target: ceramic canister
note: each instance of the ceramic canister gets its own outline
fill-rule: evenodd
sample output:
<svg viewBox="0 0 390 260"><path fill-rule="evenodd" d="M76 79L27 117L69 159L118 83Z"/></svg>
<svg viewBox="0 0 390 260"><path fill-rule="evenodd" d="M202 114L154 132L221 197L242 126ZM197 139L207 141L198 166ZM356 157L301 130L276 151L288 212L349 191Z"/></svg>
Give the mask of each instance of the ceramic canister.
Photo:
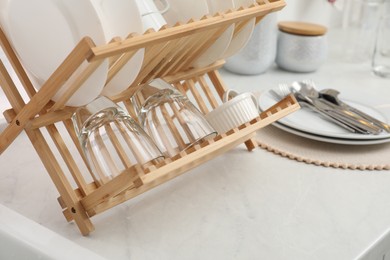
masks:
<svg viewBox="0 0 390 260"><path fill-rule="evenodd" d="M272 64L274 63L276 55L276 48L278 31L277 26L277 13L271 13L264 17L260 23L255 28L246 46L237 53L227 59L224 68L234 73L246 75L250 75L261 74L267 71Z"/></svg>
<svg viewBox="0 0 390 260"><path fill-rule="evenodd" d="M326 36L327 28L320 25L303 22L280 22L278 25L279 29L276 62L281 69L294 72L311 72L316 70L323 64L327 57L328 47Z"/></svg>

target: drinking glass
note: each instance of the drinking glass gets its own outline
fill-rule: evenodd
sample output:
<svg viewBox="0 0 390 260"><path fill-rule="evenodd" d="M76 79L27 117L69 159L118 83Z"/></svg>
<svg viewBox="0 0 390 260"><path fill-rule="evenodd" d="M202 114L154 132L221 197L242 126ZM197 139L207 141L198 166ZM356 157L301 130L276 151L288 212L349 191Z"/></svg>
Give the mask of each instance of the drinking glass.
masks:
<svg viewBox="0 0 390 260"><path fill-rule="evenodd" d="M94 179L100 185L106 183L114 177L118 175L125 169L135 164L155 164L162 160L164 157L154 142L127 112L108 98L101 96L85 106L78 108L72 117L73 124L83 151L86 157Z"/></svg>
<svg viewBox="0 0 390 260"><path fill-rule="evenodd" d="M372 69L375 75L390 78L390 3L388 0L384 5L383 11L384 11L382 16L378 27L376 40L374 52L372 58Z"/></svg>
<svg viewBox="0 0 390 260"><path fill-rule="evenodd" d="M342 36L344 41L344 45L342 49L344 58L347 62L365 62L369 61L374 49L375 34L381 12L383 7L382 5L385 0L350 0L346 2L343 15L343 24L344 32Z"/></svg>
<svg viewBox="0 0 390 260"><path fill-rule="evenodd" d="M207 121L203 115L188 98L175 89L168 83L160 79L156 79L150 83L144 85L132 96L131 100L134 106L134 109L138 117L140 124L151 137L166 157L172 157L181 151L185 150L203 141L216 136L216 132Z"/></svg>

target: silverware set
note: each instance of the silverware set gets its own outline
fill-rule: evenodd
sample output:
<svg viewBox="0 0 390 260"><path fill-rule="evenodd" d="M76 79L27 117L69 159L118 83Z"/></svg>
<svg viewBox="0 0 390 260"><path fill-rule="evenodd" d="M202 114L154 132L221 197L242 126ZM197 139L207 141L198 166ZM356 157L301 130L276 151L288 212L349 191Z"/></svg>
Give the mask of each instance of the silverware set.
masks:
<svg viewBox="0 0 390 260"><path fill-rule="evenodd" d="M317 90L313 81L305 80L306 81L294 82L290 85L286 84L279 84L278 88L270 90L270 94L279 100L290 94L293 94L301 106L308 108L317 113L326 119L353 133L371 135L377 135L383 132L387 132L390 133L390 125L387 124L349 105L338 98L339 92L333 89L324 89L319 91Z"/></svg>

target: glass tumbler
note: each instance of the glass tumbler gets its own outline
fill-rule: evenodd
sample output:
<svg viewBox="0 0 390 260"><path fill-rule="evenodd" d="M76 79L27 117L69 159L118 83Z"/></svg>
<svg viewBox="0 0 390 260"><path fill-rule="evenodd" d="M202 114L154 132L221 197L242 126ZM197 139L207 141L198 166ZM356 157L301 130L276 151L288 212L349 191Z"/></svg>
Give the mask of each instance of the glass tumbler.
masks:
<svg viewBox="0 0 390 260"><path fill-rule="evenodd" d="M382 10L384 0L350 0L345 2L345 5L343 13L343 26L344 30L342 36L344 43L342 51L345 61L350 62L365 62L369 61L374 49L375 33Z"/></svg>
<svg viewBox="0 0 390 260"><path fill-rule="evenodd" d="M150 163L156 163L164 158L161 152L153 141L128 113L106 97L102 96L83 107L78 108L72 117L72 120L82 148L90 168L93 175L93 179L100 185L107 182L127 168L133 165L138 164L144 165Z"/></svg>
<svg viewBox="0 0 390 260"><path fill-rule="evenodd" d="M385 8L383 10L384 12L382 16L378 27L376 39L374 52L372 58L372 69L375 75L383 77L390 78L390 1L387 1L384 5Z"/></svg>
<svg viewBox="0 0 390 260"><path fill-rule="evenodd" d="M188 98L175 89L168 83L160 79L156 79L150 83L144 85L132 96L131 100L134 106L135 111L138 117L140 124L151 137L166 157L172 157L178 153L191 147L203 141L216 136L216 132L207 121L203 115Z"/></svg>

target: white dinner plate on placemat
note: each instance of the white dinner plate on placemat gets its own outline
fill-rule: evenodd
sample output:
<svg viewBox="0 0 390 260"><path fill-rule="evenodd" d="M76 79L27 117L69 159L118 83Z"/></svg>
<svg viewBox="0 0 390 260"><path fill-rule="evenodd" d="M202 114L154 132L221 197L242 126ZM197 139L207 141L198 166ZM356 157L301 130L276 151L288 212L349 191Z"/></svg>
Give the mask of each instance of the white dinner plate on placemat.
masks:
<svg viewBox="0 0 390 260"><path fill-rule="evenodd" d="M384 138L368 140L356 139L331 138L324 136L312 134L297 130L284 125L274 121L273 125L278 128L284 131L303 137L314 140L331 143L337 144L358 145L368 145L385 143L390 142L390 138Z"/></svg>
<svg viewBox="0 0 390 260"><path fill-rule="evenodd" d="M372 144L390 141L390 133L384 132L378 135L368 135L352 133L323 118L318 114L306 108L303 108L289 115L278 120L275 126L287 131L304 137L328 142L348 144ZM382 109L378 107L374 107L352 101L344 100L344 101L362 111L382 121L389 123L390 121L390 109ZM268 91L259 97L259 105L261 110L265 110L275 104L275 100Z"/></svg>

